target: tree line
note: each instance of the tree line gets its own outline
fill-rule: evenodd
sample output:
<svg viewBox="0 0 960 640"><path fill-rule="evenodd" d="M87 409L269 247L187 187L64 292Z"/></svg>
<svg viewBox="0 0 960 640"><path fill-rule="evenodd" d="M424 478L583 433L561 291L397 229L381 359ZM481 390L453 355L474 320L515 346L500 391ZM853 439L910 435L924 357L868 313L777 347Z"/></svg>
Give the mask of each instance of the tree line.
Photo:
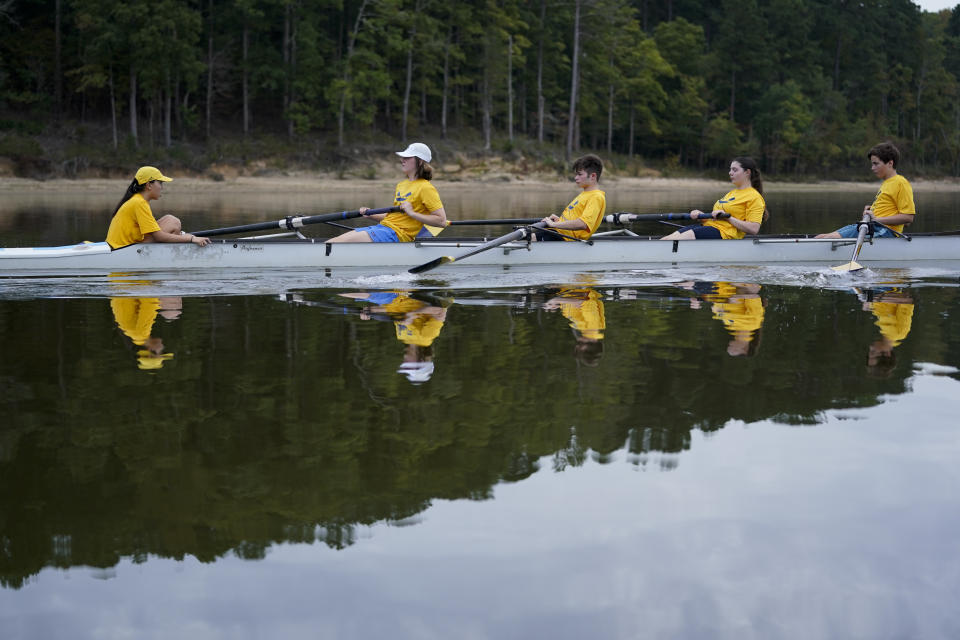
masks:
<svg viewBox="0 0 960 640"><path fill-rule="evenodd" d="M767 172L817 174L861 164L863 151L882 138L897 141L915 172L960 175L960 7L934 15L907 0L446 0L128 0L0 0L0 134L3 138L75 131L78 125L103 127L114 149L126 144L142 148L209 142L223 136L273 134L301 143L314 138L342 150L352 144L408 138L471 140L486 150L508 150L521 145L555 145L569 156L583 149L656 159L669 167L717 167L741 152L757 156Z"/></svg>

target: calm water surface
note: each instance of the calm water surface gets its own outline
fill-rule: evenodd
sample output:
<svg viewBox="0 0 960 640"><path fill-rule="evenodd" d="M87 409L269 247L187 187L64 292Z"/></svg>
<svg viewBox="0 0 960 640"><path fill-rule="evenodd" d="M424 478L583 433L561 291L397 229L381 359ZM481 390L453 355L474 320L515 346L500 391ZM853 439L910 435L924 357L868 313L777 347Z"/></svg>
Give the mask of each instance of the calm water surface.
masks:
<svg viewBox="0 0 960 640"><path fill-rule="evenodd" d="M226 274L214 280L181 274L116 274L108 278L0 278L0 638L534 638L955 638L960 636L960 493L960 333L960 272L927 268L839 274L828 269L742 267L570 273L450 269L423 280L398 275ZM96 209L73 215L35 199L30 205L0 204L5 243L67 243L95 229ZM783 231L806 230L806 217L837 218L819 197L795 194L781 203ZM710 204L676 192L664 195L646 210ZM931 219L955 220L950 195L928 205ZM288 205L278 196L274 210L228 224L286 215ZM640 211L648 204L634 193L613 207ZM548 208L570 194L547 194L529 209ZM311 213L356 206L346 195ZM504 199L506 216L522 207Z"/></svg>

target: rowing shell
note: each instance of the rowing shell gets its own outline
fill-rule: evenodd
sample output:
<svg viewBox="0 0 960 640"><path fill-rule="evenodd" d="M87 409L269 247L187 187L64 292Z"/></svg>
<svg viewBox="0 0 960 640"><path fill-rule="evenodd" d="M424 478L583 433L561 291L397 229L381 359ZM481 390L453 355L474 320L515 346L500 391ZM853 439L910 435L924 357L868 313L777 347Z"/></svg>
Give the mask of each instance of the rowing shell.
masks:
<svg viewBox="0 0 960 640"><path fill-rule="evenodd" d="M360 268L398 271L481 245L483 240L436 239L405 243L352 243L324 244L323 239L275 239L213 240L206 248L187 243L167 244L159 243L139 244L113 250L104 242L42 248L0 248L0 275L21 275L31 272L55 271L68 274L105 273L120 271L152 271L230 269L261 269ZM565 242L511 242L469 258L469 265L499 267L534 265L570 265L619 268L642 264L661 265L675 264L754 265L785 263L815 264L824 263L835 264L845 260L855 241L851 239L817 239L804 237L770 236L739 240L663 241L650 238L617 235L595 238L592 244ZM915 234L909 238L879 238L866 243L860 257L866 266L901 266L960 260L960 235ZM441 269L456 269L453 264Z"/></svg>

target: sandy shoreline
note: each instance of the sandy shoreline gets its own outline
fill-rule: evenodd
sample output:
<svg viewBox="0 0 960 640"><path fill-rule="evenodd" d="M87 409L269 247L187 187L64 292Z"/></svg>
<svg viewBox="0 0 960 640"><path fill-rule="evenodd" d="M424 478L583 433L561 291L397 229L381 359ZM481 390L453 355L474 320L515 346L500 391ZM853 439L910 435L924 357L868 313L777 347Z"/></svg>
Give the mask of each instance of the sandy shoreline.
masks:
<svg viewBox="0 0 960 640"><path fill-rule="evenodd" d="M296 192L322 193L367 191L379 189L391 189L399 179L353 179L335 180L321 174L299 174L297 175L261 177L240 177L219 181L190 177L174 177L177 190L192 192ZM57 179L41 181L32 179L4 177L0 179L0 192L21 193L52 191L59 192L79 191L87 192L123 190L126 180L108 179ZM490 176L485 178L470 180L448 180L438 177L434 183L444 191L466 192L487 190L491 188L524 191L548 191L571 185L569 180L551 179L541 177L516 179L506 176ZM725 189L729 182L702 178L676 178L603 176L602 185L605 190L641 191L646 190ZM877 188L877 181L824 181L808 183L765 181L765 191L846 191ZM960 179L943 179L939 180L910 180L916 191L960 191Z"/></svg>

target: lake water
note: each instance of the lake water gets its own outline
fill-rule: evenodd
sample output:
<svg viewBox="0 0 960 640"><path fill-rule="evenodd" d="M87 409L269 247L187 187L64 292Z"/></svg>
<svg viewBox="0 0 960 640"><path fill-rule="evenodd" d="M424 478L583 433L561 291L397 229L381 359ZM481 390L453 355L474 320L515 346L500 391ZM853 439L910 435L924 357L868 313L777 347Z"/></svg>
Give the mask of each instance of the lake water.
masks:
<svg viewBox="0 0 960 640"><path fill-rule="evenodd" d="M944 638L960 638L960 424L960 273L946 269L870 269L853 274L798 267L707 267L579 273L519 270L483 274L464 263L419 279L390 274L245 273L211 280L186 274L117 274L103 279L0 277L0 639L35 638ZM99 239L118 193L5 192L0 204L0 229L5 247ZM201 228L380 204L366 192L176 195L172 186L158 212L174 212ZM769 193L778 233L834 229L873 196L862 189L827 194L810 188ZM566 204L571 190L562 185L525 194L513 188L449 187L448 210L460 218L529 216ZM709 206L724 186L704 191L609 192L612 210L647 212ZM960 227L955 193L918 190L918 230Z"/></svg>

